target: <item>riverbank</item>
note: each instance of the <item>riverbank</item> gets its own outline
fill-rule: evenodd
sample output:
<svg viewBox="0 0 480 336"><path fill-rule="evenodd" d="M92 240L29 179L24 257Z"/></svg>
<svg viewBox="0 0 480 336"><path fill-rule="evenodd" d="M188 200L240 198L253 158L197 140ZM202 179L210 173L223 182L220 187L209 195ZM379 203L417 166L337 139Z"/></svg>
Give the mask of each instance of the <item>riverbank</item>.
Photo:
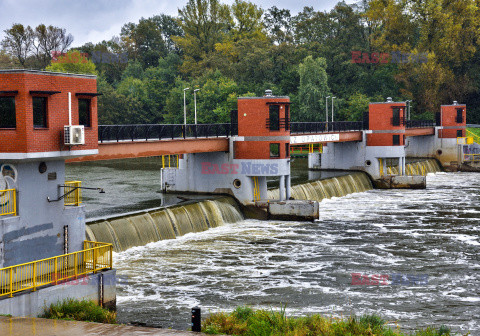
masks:
<svg viewBox="0 0 480 336"><path fill-rule="evenodd" d="M349 335L354 336L366 335L389 336L432 336L451 335L450 329L443 325L438 328L431 327L412 332L407 334L401 331L398 325L394 328L388 327L389 322L376 315L366 315L359 317L354 316L343 318L329 318L317 314L301 317L288 317L284 309L279 311L255 310L249 307L239 307L231 313L218 313L210 315L203 323L202 330L208 334L221 334L245 336L295 335L296 336L306 335L337 336Z"/></svg>

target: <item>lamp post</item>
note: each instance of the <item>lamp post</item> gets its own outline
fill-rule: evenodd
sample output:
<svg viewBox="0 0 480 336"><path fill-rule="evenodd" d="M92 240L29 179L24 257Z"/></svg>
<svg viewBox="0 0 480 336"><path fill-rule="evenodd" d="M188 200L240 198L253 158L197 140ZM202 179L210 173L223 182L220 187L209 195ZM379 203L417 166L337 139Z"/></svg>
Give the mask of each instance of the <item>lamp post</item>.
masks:
<svg viewBox="0 0 480 336"><path fill-rule="evenodd" d="M331 97L332 101L332 113L331 120L333 124L334 121L334 99L336 99L336 97L334 96Z"/></svg>
<svg viewBox="0 0 480 336"><path fill-rule="evenodd" d="M325 111L326 119L326 131L328 131L328 98L330 98L330 96L326 96L328 97L325 97L326 101L326 106L325 110L326 112Z"/></svg>
<svg viewBox="0 0 480 336"><path fill-rule="evenodd" d="M196 93L201 89L195 89L194 92L194 103L195 119L195 125L197 125L197 110L196 97Z"/></svg>
<svg viewBox="0 0 480 336"><path fill-rule="evenodd" d="M186 118L186 91L190 89L191 88L185 88L183 89L184 95L184 125L186 126L187 123Z"/></svg>
<svg viewBox="0 0 480 336"><path fill-rule="evenodd" d="M412 101L411 100L407 100L406 103L407 104L406 109L406 120L410 120L410 106L412 105L410 105Z"/></svg>
<svg viewBox="0 0 480 336"><path fill-rule="evenodd" d="M326 115L326 122L328 122L328 98L332 97L330 96L328 96L324 99L326 99L326 109L325 107L326 113L325 113Z"/></svg>

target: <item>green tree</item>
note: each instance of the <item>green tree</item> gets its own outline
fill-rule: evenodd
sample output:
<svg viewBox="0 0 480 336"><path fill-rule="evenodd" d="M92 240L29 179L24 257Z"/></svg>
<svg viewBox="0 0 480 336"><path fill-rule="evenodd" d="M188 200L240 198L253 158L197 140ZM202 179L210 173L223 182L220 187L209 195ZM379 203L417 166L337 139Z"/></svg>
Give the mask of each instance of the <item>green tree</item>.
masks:
<svg viewBox="0 0 480 336"><path fill-rule="evenodd" d="M326 71L327 64L325 58L319 58L315 59L311 56L307 56L299 66L300 83L299 88L299 95L300 105L295 119L303 121L319 121L324 119L320 117L324 114L323 102L329 91L328 82L328 77Z"/></svg>
<svg viewBox="0 0 480 336"><path fill-rule="evenodd" d="M79 51L69 51L66 55L58 57L56 61L52 60L51 64L45 68L48 71L69 73L88 74L98 75L95 64L86 57L82 55Z"/></svg>

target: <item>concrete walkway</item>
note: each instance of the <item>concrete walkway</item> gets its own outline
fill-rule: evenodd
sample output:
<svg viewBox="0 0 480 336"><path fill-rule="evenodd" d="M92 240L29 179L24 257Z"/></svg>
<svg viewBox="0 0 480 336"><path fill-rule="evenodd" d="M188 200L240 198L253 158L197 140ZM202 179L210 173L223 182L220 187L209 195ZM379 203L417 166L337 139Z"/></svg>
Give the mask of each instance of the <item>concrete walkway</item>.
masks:
<svg viewBox="0 0 480 336"><path fill-rule="evenodd" d="M85 322L71 321L55 320L36 318L32 318L6 317L0 316L0 336L27 336L29 335L42 336L126 336L177 335L182 336L206 335L204 334L185 331L180 331L165 329L137 327L122 325L115 325Z"/></svg>

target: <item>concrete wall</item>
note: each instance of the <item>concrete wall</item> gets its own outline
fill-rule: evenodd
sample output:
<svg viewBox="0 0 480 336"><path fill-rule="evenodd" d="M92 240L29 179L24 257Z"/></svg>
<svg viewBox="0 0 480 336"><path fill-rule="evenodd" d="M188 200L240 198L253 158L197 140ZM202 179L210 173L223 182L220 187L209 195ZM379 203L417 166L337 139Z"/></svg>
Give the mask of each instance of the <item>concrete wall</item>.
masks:
<svg viewBox="0 0 480 336"><path fill-rule="evenodd" d="M100 273L89 275L86 277L53 286L43 288L33 292L18 295L11 298L6 298L0 299L0 314L8 314L14 316L36 317L40 315L44 312L44 308L67 299L86 300L91 300L99 305L102 295L105 308L114 309L116 304L116 270L109 270ZM102 282L103 284L103 296L102 293Z"/></svg>
<svg viewBox="0 0 480 336"><path fill-rule="evenodd" d="M266 176L278 176L283 179L290 177L290 159L264 160L244 160L230 159L228 153L199 153L197 154L187 154L180 160L179 165L180 169L163 169L161 172L162 188L166 188L170 191L174 191L208 193L225 193L230 194L237 198L240 202L245 203L252 202L254 185L253 177L257 175L260 189L260 195L261 199L268 199L267 192ZM240 182L240 186L235 188L236 179Z"/></svg>
<svg viewBox="0 0 480 336"><path fill-rule="evenodd" d="M85 214L83 206L75 207L66 207L63 200L56 202L48 202L47 198L56 199L63 193L63 188L58 188L65 183L65 161L46 161L47 171L43 173L39 173L39 162L8 163L16 169L16 181L8 187L17 188L17 201L18 217L0 217L0 268L64 254L64 226L68 226L68 252L82 250L85 237Z"/></svg>

